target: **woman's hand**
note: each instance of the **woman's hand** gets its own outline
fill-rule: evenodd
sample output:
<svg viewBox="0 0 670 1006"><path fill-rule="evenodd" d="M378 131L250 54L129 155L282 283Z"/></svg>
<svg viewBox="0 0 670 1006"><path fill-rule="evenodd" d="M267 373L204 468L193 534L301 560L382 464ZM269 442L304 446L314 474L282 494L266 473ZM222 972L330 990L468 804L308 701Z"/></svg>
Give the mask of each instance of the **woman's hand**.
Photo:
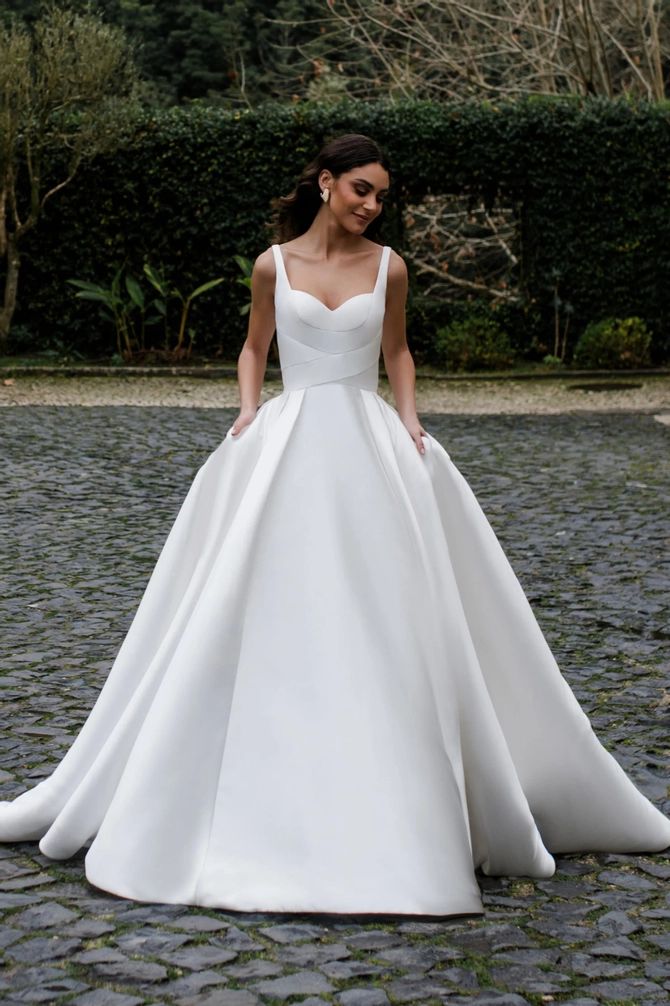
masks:
<svg viewBox="0 0 670 1006"><path fill-rule="evenodd" d="M258 409L245 409L241 411L231 427L230 431L233 436L236 436L253 421L257 413Z"/></svg>
<svg viewBox="0 0 670 1006"><path fill-rule="evenodd" d="M408 416L400 416L402 421L415 443L416 447L420 454L425 454L425 447L421 438L427 434L415 413Z"/></svg>

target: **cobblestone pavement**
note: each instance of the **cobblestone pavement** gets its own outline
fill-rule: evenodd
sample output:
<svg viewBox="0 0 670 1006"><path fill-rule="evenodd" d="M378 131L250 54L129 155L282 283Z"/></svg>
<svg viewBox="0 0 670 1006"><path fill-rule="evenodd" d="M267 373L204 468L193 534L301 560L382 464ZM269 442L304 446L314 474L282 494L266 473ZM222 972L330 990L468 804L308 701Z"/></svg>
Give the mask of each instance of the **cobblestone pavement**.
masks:
<svg viewBox="0 0 670 1006"><path fill-rule="evenodd" d="M639 376L622 374L614 378L575 376L563 379L498 380L418 378L417 383L417 405L420 412L444 412L466 414L508 414L531 413L552 414L587 411L638 411L670 413L670 376ZM0 380L0 408L21 405L60 405L83 406L118 405L145 405L196 408L234 407L240 402L236 379L211 379L175 376L40 377L34 376L18 376ZM280 381L269 379L264 384L262 400L277 394L283 389ZM379 393L388 401L393 401L388 381L381 379Z"/></svg>
<svg viewBox="0 0 670 1006"><path fill-rule="evenodd" d="M142 1003L225 1006L290 1003L371 1006L394 1003L514 1006L555 1002L577 1006L642 1006L670 1001L670 861L667 856L577 855L559 857L557 875L549 880L481 878L487 912L484 917L451 919L258 914L131 902L96 890L84 878L83 852L68 861L50 862L33 843L0 846L0 998L3 1003L73 1003L79 1006L133 1006ZM160 548L195 471L230 426L237 410L41 406L14 409L2 419L2 567L0 573L0 662L4 703L0 794L8 799L44 777L63 756L98 694ZM670 481L669 429L648 413L508 416L427 415L423 424L442 442L474 489L518 574L557 659L601 737L647 795L670 811L665 777L670 700L668 654L667 504Z"/></svg>

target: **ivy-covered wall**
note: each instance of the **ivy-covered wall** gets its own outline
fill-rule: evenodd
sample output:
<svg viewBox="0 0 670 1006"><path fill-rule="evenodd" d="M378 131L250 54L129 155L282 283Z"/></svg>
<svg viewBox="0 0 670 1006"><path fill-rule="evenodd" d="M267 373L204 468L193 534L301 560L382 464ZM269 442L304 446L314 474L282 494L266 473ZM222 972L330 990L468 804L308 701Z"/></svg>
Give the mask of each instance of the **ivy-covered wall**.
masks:
<svg viewBox="0 0 670 1006"><path fill-rule="evenodd" d="M235 359L244 338L247 320L238 313L249 294L235 279L240 275L233 254L254 258L273 238L268 228L271 198L292 189L296 175L327 138L349 130L370 134L388 151L393 169L393 198L387 206L384 240L403 252L402 206L430 191L482 195L492 203L499 196L516 207L521 235L520 279L525 302L506 316L520 349L552 329L555 293L574 307L571 344L588 322L612 315L641 315L654 334L653 356L656 361L668 358L670 319L670 106L572 98L529 100L512 104L346 103L330 106L269 104L248 114L194 106L146 114L123 149L86 166L71 186L53 200L26 248L16 321L23 341L43 346L57 341L91 355L113 351L113 331L100 323L95 306L76 299L68 277L105 282L123 261L140 276L144 260L164 268L185 291L217 275L228 280L193 305L192 319L198 334L195 349ZM454 311L448 302L425 302L417 280L413 280L408 330L420 357L429 358L433 329L451 319Z"/></svg>

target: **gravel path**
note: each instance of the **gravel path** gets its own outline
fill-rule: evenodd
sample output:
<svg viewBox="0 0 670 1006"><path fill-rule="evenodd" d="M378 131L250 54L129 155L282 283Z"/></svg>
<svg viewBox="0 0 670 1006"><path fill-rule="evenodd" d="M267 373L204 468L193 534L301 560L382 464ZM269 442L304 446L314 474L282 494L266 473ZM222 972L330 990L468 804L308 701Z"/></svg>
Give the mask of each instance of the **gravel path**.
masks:
<svg viewBox="0 0 670 1006"><path fill-rule="evenodd" d="M591 378L516 380L443 380L421 377L417 382L417 405L420 413L482 414L551 414L590 411L616 412L621 411L670 413L670 376L622 376L614 379ZM65 406L158 406L192 408L214 408L235 407L239 400L236 380L175 377L49 377L20 376L0 381L0 406L60 405ZM281 393L281 381L269 380L264 385L262 400ZM393 401L388 382L381 380L379 392L387 401Z"/></svg>
<svg viewBox="0 0 670 1006"><path fill-rule="evenodd" d="M325 1006L387 1006L393 1004L492 1006L649 1006L670 1001L670 859L666 856L581 855L559 856L557 876L545 881L480 877L487 914L484 918L439 920L255 914L133 903L92 888L84 878L83 852L67 861L50 862L33 843L0 846L0 1001L4 1003L71 1003L80 1006L138 1006L149 1003L182 1006ZM0 738L0 798L10 798L39 781L59 762L90 710L139 601L143 587L191 480L237 414L235 409L177 409L162 407L28 405L5 416L1 442L4 562L0 568L0 659L4 725ZM669 430L653 417L669 403L658 397L648 412L541 415L457 415L430 411L424 421L470 482L510 558L560 664L599 735L645 792L668 812L667 774L670 680L667 651L670 599L667 589L667 501L670 488ZM196 381L199 393L223 391ZM137 395L140 384L125 382L127 393ZM90 382L60 382L71 391ZM154 394L160 389L153 380L142 384Z"/></svg>

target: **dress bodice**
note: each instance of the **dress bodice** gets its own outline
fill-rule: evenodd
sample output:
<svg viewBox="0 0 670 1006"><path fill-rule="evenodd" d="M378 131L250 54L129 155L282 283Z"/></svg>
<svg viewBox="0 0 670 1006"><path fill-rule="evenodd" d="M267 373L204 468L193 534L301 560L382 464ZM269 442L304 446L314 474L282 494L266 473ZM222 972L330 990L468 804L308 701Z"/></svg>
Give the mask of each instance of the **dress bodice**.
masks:
<svg viewBox="0 0 670 1006"><path fill-rule="evenodd" d="M276 265L275 310L277 336L283 385L288 390L335 382L375 391L378 385L379 358L386 296L386 286L390 246L383 246L375 285L373 291L353 296L334 309L330 309L314 295L291 287L280 246L273 243L272 248Z"/></svg>

